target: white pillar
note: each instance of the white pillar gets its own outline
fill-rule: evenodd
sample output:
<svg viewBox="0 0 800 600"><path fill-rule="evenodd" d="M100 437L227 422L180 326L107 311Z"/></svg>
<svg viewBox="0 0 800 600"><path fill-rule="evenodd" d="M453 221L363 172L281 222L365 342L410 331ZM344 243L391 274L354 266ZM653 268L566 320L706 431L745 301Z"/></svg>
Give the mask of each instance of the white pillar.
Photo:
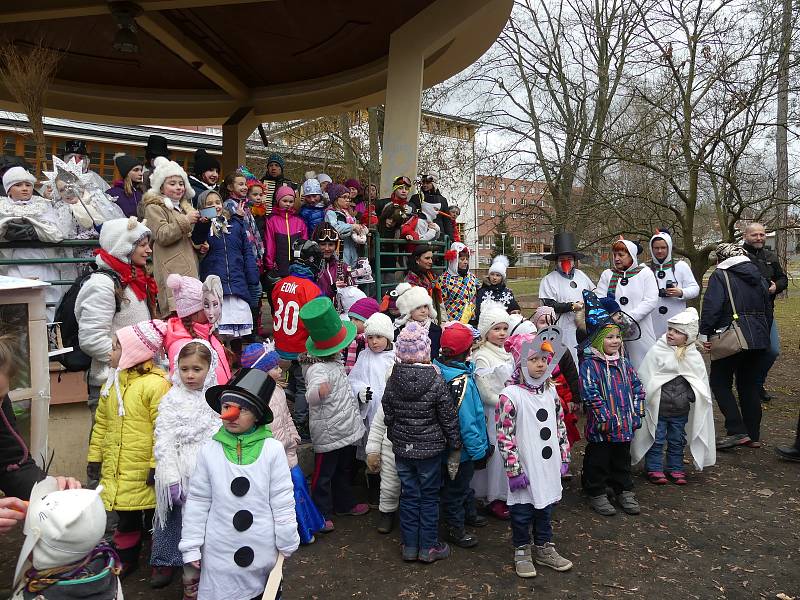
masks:
<svg viewBox="0 0 800 600"><path fill-rule="evenodd" d="M258 119L253 116L253 107L240 107L223 125L223 140L222 171L223 175L235 170L246 162L246 141L258 124Z"/></svg>
<svg viewBox="0 0 800 600"><path fill-rule="evenodd" d="M421 112L422 88L424 60L421 50L409 38L405 31L397 31L391 35L387 74L383 150L380 193L382 198L391 195L392 182L397 176L405 175L412 179L416 178Z"/></svg>

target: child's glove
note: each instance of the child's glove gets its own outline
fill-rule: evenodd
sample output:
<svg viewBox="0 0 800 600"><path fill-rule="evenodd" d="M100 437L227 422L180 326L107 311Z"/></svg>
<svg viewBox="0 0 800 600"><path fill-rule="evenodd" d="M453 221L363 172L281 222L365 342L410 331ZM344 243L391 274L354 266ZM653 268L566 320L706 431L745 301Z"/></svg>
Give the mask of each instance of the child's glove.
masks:
<svg viewBox="0 0 800 600"><path fill-rule="evenodd" d="M89 481L96 481L100 479L102 462L89 462L86 469L87 477Z"/></svg>
<svg viewBox="0 0 800 600"><path fill-rule="evenodd" d="M172 506L182 506L184 503L184 497L182 492L182 488L181 484L177 482L169 485L169 490L170 498Z"/></svg>
<svg viewBox="0 0 800 600"><path fill-rule="evenodd" d="M373 394L370 387L366 387L366 388L360 391L358 395L358 399L361 404L367 404L371 402Z"/></svg>
<svg viewBox="0 0 800 600"><path fill-rule="evenodd" d="M369 472L376 473L380 471L381 465L381 457L380 453L369 453L367 457L366 461Z"/></svg>
<svg viewBox="0 0 800 600"><path fill-rule="evenodd" d="M448 474L451 480L454 480L458 472L460 465L461 452L460 448L455 450L450 450L448 455L447 462L447 466Z"/></svg>
<svg viewBox="0 0 800 600"><path fill-rule="evenodd" d="M148 473L146 480L146 485L149 486L154 486L155 484L155 469L151 468Z"/></svg>
<svg viewBox="0 0 800 600"><path fill-rule="evenodd" d="M530 482L526 474L523 472L518 475L509 477L509 488L511 492L520 491L530 486Z"/></svg>
<svg viewBox="0 0 800 600"><path fill-rule="evenodd" d="M566 476L569 472L570 464L566 462L562 462L561 466L560 473L562 477Z"/></svg>

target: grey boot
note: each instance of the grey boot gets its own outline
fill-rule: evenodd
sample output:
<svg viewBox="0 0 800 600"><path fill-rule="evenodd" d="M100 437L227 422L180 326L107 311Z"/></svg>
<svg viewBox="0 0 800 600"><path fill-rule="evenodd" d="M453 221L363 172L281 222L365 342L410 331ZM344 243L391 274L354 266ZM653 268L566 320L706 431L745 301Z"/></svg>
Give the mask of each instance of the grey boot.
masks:
<svg viewBox="0 0 800 600"><path fill-rule="evenodd" d="M515 547L514 556L515 573L522 578L531 578L536 576L536 569L531 556L531 549L530 545Z"/></svg>
<svg viewBox="0 0 800 600"><path fill-rule="evenodd" d="M605 494L600 495L589 498L592 509L599 514L606 516L612 516L616 515L616 510Z"/></svg>
<svg viewBox="0 0 800 600"><path fill-rule="evenodd" d="M617 495L617 500L624 512L630 515L636 515L640 514L640 506L633 491L624 491Z"/></svg>
<svg viewBox="0 0 800 600"><path fill-rule="evenodd" d="M557 552L553 543L548 542L541 546L534 546L535 563L546 566L560 572L566 571L572 568L573 563L563 557Z"/></svg>

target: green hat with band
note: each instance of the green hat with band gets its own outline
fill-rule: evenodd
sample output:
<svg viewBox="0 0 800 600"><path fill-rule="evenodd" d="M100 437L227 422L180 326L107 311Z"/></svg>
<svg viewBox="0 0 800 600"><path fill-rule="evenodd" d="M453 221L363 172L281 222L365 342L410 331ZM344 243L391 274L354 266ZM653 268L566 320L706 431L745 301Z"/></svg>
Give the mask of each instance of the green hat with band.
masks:
<svg viewBox="0 0 800 600"><path fill-rule="evenodd" d="M314 356L327 356L343 350L355 339L357 332L355 324L348 321L342 321L329 297L320 296L301 307L299 315L309 334L306 344L307 352Z"/></svg>

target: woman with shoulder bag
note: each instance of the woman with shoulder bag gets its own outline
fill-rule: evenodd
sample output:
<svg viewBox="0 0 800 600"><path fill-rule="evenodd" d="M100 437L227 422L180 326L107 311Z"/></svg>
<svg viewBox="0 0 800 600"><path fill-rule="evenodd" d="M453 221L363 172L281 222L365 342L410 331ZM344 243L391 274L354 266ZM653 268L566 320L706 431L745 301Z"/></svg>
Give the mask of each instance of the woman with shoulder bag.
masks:
<svg viewBox="0 0 800 600"><path fill-rule="evenodd" d="M760 447L761 405L759 395L758 375L761 363L765 361L770 342L770 330L773 317L767 283L762 277L758 268L747 256L743 248L728 243L718 245L716 252L718 263L716 270L711 274L703 300L700 332L708 340L702 345L711 353L710 383L713 394L724 416L727 435L717 441L717 449L729 449L739 446ZM732 389L735 376L739 401L738 406Z"/></svg>

